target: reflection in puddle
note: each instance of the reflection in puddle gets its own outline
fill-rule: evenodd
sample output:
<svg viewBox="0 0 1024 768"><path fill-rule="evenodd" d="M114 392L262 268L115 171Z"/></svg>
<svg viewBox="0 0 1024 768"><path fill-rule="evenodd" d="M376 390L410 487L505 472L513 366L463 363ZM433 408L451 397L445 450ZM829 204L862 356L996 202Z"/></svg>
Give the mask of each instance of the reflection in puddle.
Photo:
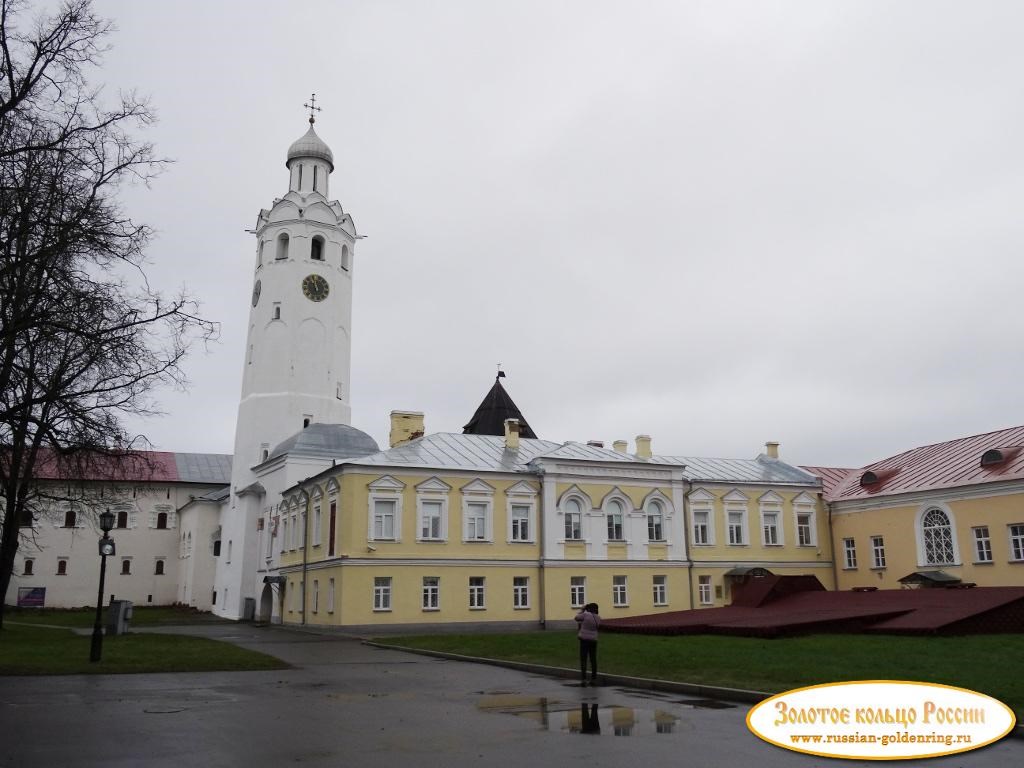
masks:
<svg viewBox="0 0 1024 768"><path fill-rule="evenodd" d="M535 721L545 730L592 735L637 736L660 734L669 734L675 732L679 717L663 710L645 710L619 706L600 706L595 703L583 703L576 705L549 699L545 697L532 697L517 695L493 695L484 697L477 705L481 710L524 717Z"/></svg>
<svg viewBox="0 0 1024 768"><path fill-rule="evenodd" d="M683 699L676 702L694 708L721 709L735 708L736 705L716 700L708 699Z"/></svg>

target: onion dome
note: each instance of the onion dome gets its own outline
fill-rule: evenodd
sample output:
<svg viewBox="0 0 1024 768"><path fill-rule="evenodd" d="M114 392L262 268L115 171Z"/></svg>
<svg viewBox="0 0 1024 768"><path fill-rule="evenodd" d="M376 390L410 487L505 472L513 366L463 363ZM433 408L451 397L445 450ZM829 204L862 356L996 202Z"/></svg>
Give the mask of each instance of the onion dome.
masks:
<svg viewBox="0 0 1024 768"><path fill-rule="evenodd" d="M314 158L324 160L328 163L332 172L334 171L333 153L326 143L316 134L311 121L308 131L290 146L287 153L286 168L294 158Z"/></svg>

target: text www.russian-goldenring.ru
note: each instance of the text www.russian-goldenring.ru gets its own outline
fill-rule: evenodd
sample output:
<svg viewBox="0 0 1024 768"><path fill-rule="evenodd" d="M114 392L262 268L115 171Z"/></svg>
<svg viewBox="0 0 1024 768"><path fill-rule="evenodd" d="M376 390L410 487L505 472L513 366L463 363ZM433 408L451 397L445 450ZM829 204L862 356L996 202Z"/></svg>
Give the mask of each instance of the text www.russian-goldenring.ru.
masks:
<svg viewBox="0 0 1024 768"><path fill-rule="evenodd" d="M805 735L795 734L790 736L791 743L796 745L805 744L878 744L884 747L894 744L914 743L919 744L942 744L949 747L955 744L969 744L973 742L970 734L942 734L938 733L924 734L913 734L906 731L889 734L821 734Z"/></svg>

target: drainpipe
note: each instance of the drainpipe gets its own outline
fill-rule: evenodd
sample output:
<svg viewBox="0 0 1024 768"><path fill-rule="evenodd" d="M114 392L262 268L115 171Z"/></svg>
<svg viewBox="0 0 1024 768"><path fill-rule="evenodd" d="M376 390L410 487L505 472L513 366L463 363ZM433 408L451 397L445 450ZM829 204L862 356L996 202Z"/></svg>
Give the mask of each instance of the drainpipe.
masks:
<svg viewBox="0 0 1024 768"><path fill-rule="evenodd" d="M308 537L310 496L306 491L302 491L306 497L306 501L303 516L304 525L303 528L303 552L302 571L301 594L302 603L301 618L301 623L304 627L306 623L307 574L308 554Z"/></svg>
<svg viewBox="0 0 1024 768"><path fill-rule="evenodd" d="M542 630L546 629L545 570L545 526L544 491L545 481L543 468L539 467L537 473L540 481L538 511L538 538L539 549L538 570L539 608L540 616L539 623Z"/></svg>
<svg viewBox="0 0 1024 768"><path fill-rule="evenodd" d="M832 518L832 503L824 500L823 493L818 493L819 497L825 505L827 513L828 531L828 542L831 554L834 589L839 592L838 565L832 531L833 531ZM816 531L818 533L817 540L819 553L822 539L821 534Z"/></svg>
<svg viewBox="0 0 1024 768"><path fill-rule="evenodd" d="M683 508L682 512L684 527L683 533L686 556L690 610L694 609L693 590L693 568L694 566L689 539L688 495L692 490L692 484L683 478L683 485L684 489L683 496Z"/></svg>

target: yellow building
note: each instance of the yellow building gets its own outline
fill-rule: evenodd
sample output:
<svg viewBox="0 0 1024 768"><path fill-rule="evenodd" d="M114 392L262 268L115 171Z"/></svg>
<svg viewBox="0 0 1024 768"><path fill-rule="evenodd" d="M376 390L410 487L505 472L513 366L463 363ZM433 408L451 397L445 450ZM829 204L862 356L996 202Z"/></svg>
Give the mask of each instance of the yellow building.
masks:
<svg viewBox="0 0 1024 768"><path fill-rule="evenodd" d="M346 460L283 491L280 506L269 509L263 526L271 531L280 567L266 578L263 602L284 623L339 626L355 631L379 628L566 626L586 602L598 602L603 617L612 618L726 604L732 581L760 572L813 574L832 588L831 552L817 478L778 459L775 445L752 461L653 456L650 437L638 436L633 454L618 440L611 449L599 444L560 443L521 436L517 417L503 420L504 435L438 433L424 436L422 414L392 413L392 448Z"/></svg>
<svg viewBox="0 0 1024 768"><path fill-rule="evenodd" d="M1024 586L1024 427L1017 427L913 449L857 470L848 471L826 487L832 518L831 534L836 555L837 587L842 590L863 587L894 589L904 586L942 586L960 584L987 586Z"/></svg>

